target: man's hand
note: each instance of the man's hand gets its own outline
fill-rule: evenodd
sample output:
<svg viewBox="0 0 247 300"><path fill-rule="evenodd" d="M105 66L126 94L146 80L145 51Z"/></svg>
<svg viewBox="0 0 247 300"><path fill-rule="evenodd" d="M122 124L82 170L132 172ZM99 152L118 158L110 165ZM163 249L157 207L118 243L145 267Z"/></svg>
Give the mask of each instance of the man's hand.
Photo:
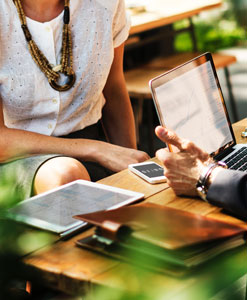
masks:
<svg viewBox="0 0 247 300"><path fill-rule="evenodd" d="M167 178L167 182L177 195L188 195L193 196L197 195L196 190L196 184L198 180L203 167L211 161L211 159L207 153L198 147L193 143L187 140L179 138L175 133L163 127L159 126L155 130L157 137L167 144L170 144L178 148L179 152L173 153L167 151L167 149L161 149L156 152L156 156L164 165L164 174Z"/></svg>

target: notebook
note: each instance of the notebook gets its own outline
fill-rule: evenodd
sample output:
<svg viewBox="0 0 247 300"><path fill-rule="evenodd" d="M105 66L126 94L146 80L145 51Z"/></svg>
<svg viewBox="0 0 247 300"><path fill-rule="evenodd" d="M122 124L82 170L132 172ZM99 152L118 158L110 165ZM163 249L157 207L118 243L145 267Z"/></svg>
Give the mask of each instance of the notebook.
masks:
<svg viewBox="0 0 247 300"><path fill-rule="evenodd" d="M231 124L212 57L210 53L205 53L161 75L150 80L149 84L151 89L152 95L161 125L173 130L181 137L191 140L197 145L209 153L217 160L222 160L227 164L229 168L245 171L247 168L247 145L243 144L236 144L236 141ZM170 151L177 151L175 147L168 145Z"/></svg>
<svg viewBox="0 0 247 300"><path fill-rule="evenodd" d="M194 268L226 251L230 250L245 244L244 236L247 230L242 227L221 221L176 209L159 205L152 203L142 203L142 204L119 208L116 210L106 211L74 216L77 218L87 222L96 226L95 233L91 236L84 237L76 242L78 246L133 263L162 272L177 275L186 273L190 268Z"/></svg>
<svg viewBox="0 0 247 300"><path fill-rule="evenodd" d="M8 210L7 215L10 218L23 223L59 234L63 238L69 237L83 228L88 226L87 223L73 218L74 214L82 213L82 214L116 208L130 204L144 197L142 193L135 192L102 184L81 180L77 180L26 200L21 202L12 208Z"/></svg>

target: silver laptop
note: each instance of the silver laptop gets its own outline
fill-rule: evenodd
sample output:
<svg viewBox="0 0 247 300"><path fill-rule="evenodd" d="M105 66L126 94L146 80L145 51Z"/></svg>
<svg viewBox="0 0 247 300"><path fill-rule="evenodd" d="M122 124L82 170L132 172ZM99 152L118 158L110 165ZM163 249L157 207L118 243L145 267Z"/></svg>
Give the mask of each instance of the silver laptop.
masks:
<svg viewBox="0 0 247 300"><path fill-rule="evenodd" d="M205 53L153 79L149 83L155 105L161 125L171 129L176 132L179 136L190 140L209 153L217 160L221 160L226 162L229 168L243 170L247 170L247 145L243 144L236 144L236 140L233 131L213 61L212 57L210 53ZM176 151L175 147L168 145L170 151Z"/></svg>

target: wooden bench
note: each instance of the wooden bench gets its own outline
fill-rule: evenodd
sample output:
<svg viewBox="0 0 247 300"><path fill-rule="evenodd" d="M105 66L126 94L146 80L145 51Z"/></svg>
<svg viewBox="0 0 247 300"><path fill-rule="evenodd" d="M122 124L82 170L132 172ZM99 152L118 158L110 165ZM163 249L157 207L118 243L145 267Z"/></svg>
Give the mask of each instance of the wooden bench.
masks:
<svg viewBox="0 0 247 300"><path fill-rule="evenodd" d="M149 80L181 64L192 59L202 53L196 52L189 52L187 53L180 53L172 55L165 57L160 57L156 58L145 64L139 67L126 71L125 72L125 77L128 91L130 96L132 100L135 117L136 126L138 142L139 142L139 135L140 129L143 119L143 100L152 100L151 92L149 86ZM236 58L235 56L217 53L212 54L216 69L223 68L225 73L229 93L229 97L233 118L235 123L238 119L236 105L233 94L232 89L228 68L228 66L236 62ZM152 110L153 110L153 103L154 102L150 101L147 118L148 131L150 136L149 145L150 154L153 155L154 154L153 137L154 134Z"/></svg>

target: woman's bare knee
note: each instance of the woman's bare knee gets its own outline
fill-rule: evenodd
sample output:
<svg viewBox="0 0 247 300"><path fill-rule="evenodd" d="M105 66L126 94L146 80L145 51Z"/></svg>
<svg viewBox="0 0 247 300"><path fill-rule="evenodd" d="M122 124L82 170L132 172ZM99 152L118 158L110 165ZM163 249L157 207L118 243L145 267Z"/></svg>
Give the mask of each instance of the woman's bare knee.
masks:
<svg viewBox="0 0 247 300"><path fill-rule="evenodd" d="M85 167L77 160L73 158L67 157L56 157L49 160L42 165L38 170L35 177L34 182L34 193L39 194L65 184L79 179L90 180L90 177Z"/></svg>

